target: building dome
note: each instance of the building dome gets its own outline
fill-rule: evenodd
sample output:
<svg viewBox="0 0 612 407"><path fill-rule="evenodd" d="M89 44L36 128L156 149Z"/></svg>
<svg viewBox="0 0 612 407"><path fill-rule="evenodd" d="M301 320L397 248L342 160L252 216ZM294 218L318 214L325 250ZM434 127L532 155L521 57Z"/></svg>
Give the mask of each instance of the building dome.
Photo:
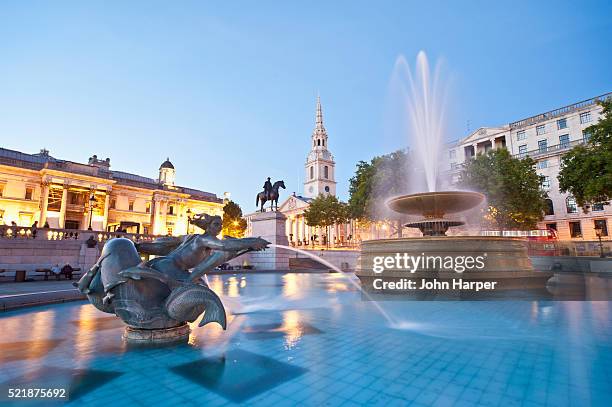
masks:
<svg viewBox="0 0 612 407"><path fill-rule="evenodd" d="M161 164L160 169L166 168L175 169L173 165L169 160L169 158L167 158L166 161L165 161Z"/></svg>

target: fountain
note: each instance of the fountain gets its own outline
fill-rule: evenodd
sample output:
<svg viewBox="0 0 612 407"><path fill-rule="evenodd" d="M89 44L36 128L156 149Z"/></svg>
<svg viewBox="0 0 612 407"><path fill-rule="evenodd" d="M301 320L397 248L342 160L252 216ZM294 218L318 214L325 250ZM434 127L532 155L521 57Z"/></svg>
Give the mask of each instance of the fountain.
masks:
<svg viewBox="0 0 612 407"><path fill-rule="evenodd" d="M417 287L431 287L431 282L442 283L441 287L451 287L442 294L435 292L435 296L474 297L471 287L487 283L493 290L478 295L494 295L516 290L522 293L533 290L541 294L546 293L546 283L553 273L535 272L529 258L525 239L510 237L446 236L449 228L464 225L463 221L446 218L450 215L468 211L477 207L485 201L485 196L478 192L453 190L437 191L440 181L438 172L441 156L444 115L444 93L439 82L439 68L431 78L428 62L424 53L420 52L417 58L416 76L412 75L403 57L398 58L393 78L397 79L402 72L406 74L406 84L397 83L406 103L406 115L410 120L412 144L424 175L427 191L392 197L385 202L387 208L404 215L418 216L422 219L405 224L408 228L418 228L424 236L420 237L370 240L362 242L356 273L365 289L369 291L398 292L390 282L405 288L411 279L417 288L408 290L400 289L400 293L432 294L431 290L420 291Z"/></svg>

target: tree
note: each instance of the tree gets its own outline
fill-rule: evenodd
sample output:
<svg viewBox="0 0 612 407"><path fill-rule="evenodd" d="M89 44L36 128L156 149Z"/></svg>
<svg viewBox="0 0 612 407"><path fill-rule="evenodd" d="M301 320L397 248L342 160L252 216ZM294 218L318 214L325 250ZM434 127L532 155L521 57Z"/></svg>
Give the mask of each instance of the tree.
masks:
<svg viewBox="0 0 612 407"><path fill-rule="evenodd" d="M304 211L304 215L306 222L309 226L326 228L326 241L329 242L329 227L338 224L346 223L348 217L348 213L346 204L342 203L333 195L320 195L311 201L308 208Z"/></svg>
<svg viewBox="0 0 612 407"><path fill-rule="evenodd" d="M398 234L401 233L401 227L400 216L390 211L384 204L387 199L393 196L407 193L410 185L410 180L408 176L410 167L410 160L409 153L403 149L386 155L374 157L370 162L362 161L358 162L355 174L350 180L349 192L350 196L348 204L348 215L351 219L355 219L364 222L391 221L395 224Z"/></svg>
<svg viewBox="0 0 612 407"><path fill-rule="evenodd" d="M222 223L223 225L223 235L232 237L239 238L243 237L246 229L246 220L242 218L242 211L239 205L232 201L228 201L223 209L224 210Z"/></svg>
<svg viewBox="0 0 612 407"><path fill-rule="evenodd" d="M490 219L499 229L512 229L527 230L535 228L538 221L542 220L545 207L546 194L541 188L542 177L536 173L533 160L528 157L524 159L513 158L506 149L495 149L469 160L460 175L459 185L465 188L481 192L487 197L489 206L486 218Z"/></svg>
<svg viewBox="0 0 612 407"><path fill-rule="evenodd" d="M597 123L585 129L585 133L590 135L588 141L583 145L576 146L563 156L560 171L558 178L561 192L568 192L575 198L577 203L587 212L591 204L606 203L612 199L612 98L606 101L601 101L603 119Z"/></svg>

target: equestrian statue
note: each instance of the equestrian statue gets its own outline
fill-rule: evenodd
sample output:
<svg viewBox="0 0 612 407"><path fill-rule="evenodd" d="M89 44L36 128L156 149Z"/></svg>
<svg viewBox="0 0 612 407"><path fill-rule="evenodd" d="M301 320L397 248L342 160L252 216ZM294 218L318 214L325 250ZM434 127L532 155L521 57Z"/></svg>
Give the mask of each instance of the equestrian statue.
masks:
<svg viewBox="0 0 612 407"><path fill-rule="evenodd" d="M204 230L204 234L191 234L179 237L162 237L150 242L135 243L125 238L114 238L106 242L97 263L75 284L96 308L104 312L115 314L128 325L124 336L128 339L140 340L144 337L164 338L164 331L180 330L183 337L189 334L188 322L193 322L204 312L199 327L214 321L225 330L227 323L225 309L220 299L208 286L202 277L212 269L242 254L267 248L269 242L260 238L216 238L222 229L221 217L202 214L189 219L189 223L193 224ZM159 256L142 263L139 253Z"/></svg>
<svg viewBox="0 0 612 407"><path fill-rule="evenodd" d="M267 201L271 202L270 210L278 210L279 188L287 189L286 188L283 180L277 181L273 184L272 184L269 176L263 186L264 189L265 190L257 194L256 201L256 206L259 206L261 201L260 211L264 213L264 206Z"/></svg>

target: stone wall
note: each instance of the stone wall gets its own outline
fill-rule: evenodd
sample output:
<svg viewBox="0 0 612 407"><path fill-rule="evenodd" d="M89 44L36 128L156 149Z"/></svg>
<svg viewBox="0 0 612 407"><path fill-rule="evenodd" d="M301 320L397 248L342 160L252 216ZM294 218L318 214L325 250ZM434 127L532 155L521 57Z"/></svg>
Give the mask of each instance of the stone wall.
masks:
<svg viewBox="0 0 612 407"><path fill-rule="evenodd" d="M80 267L82 271L89 269L96 261L99 254L99 248L88 248L84 242L76 240L64 240L54 241L39 239L0 239L0 269L8 270L1 275L8 276L13 275L15 270L27 270L29 275L35 274L35 270L39 268L48 268L56 264L62 265L69 264L74 267Z"/></svg>
<svg viewBox="0 0 612 407"><path fill-rule="evenodd" d="M298 265L300 262L291 259L307 259L312 258L305 254L292 251L285 249L275 249L279 252L271 252L270 249L261 252L249 253L239 257L230 261L230 265L235 266L243 266L245 263L253 266L257 270L269 270L264 266L270 263L265 261L267 257L271 258L280 254L288 259L288 264ZM357 259L359 255L359 251L351 250L308 250L307 253L322 259L330 263L334 266L342 270L355 270ZM318 269L325 270L330 268L320 262ZM304 268L312 269L311 262L308 262L309 266ZM297 267L286 267L285 269L297 269Z"/></svg>

